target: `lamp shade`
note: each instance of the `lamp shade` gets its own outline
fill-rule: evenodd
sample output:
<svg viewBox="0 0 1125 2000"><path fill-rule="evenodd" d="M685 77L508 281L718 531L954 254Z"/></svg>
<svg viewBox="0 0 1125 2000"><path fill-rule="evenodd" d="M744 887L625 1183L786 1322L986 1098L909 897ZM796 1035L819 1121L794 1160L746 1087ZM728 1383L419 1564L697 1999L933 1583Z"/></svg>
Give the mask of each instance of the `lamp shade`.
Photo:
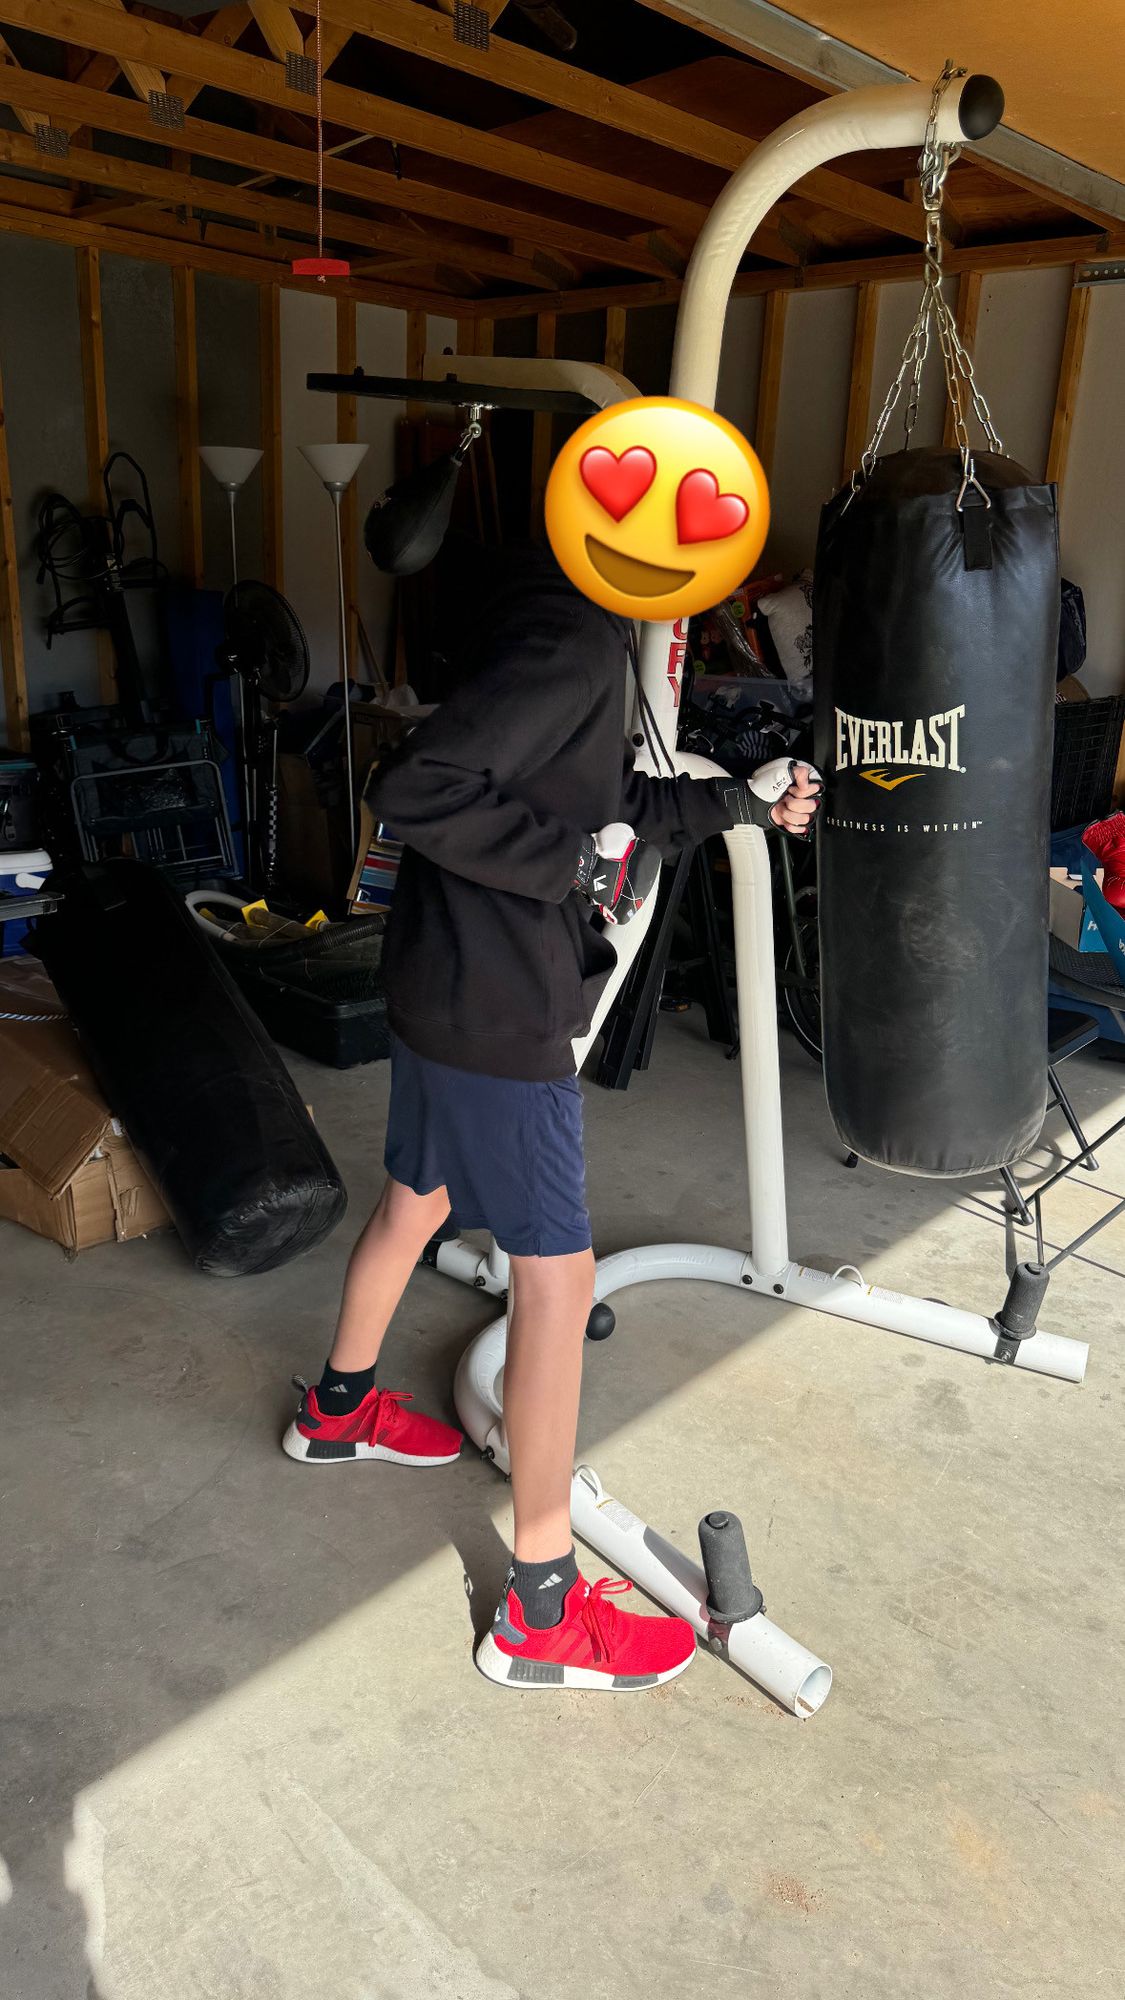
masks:
<svg viewBox="0 0 1125 2000"><path fill-rule="evenodd" d="M327 487L346 487L355 475L369 448L366 443L333 443L302 445L298 448L314 471Z"/></svg>
<svg viewBox="0 0 1125 2000"><path fill-rule="evenodd" d="M220 484L229 489L240 489L263 456L262 450L242 447L199 446L199 456L206 467Z"/></svg>

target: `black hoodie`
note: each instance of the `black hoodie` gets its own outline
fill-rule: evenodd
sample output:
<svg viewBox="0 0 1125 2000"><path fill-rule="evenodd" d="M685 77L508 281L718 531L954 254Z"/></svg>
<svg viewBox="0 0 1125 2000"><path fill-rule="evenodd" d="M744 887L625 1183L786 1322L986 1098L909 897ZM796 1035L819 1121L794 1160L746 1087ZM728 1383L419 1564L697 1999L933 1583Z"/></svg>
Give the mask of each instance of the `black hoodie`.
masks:
<svg viewBox="0 0 1125 2000"><path fill-rule="evenodd" d="M732 825L731 816L710 781L648 778L636 772L625 738L626 626L581 596L546 553L524 551L496 577L475 620L461 685L374 776L367 799L377 819L406 844L384 950L389 1022L405 1044L422 1056L462 1069L524 1080L554 1080L574 1073L571 1041L585 1032L616 955L573 886L584 835L621 820L668 856Z"/></svg>

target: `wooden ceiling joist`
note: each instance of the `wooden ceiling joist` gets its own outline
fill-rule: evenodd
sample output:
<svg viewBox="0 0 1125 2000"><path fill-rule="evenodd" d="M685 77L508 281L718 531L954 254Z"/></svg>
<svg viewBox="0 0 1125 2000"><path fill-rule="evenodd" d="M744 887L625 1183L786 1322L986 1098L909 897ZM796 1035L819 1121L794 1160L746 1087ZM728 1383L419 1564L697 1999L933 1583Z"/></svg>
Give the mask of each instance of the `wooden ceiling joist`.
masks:
<svg viewBox="0 0 1125 2000"><path fill-rule="evenodd" d="M920 260L915 253L809 264L801 270L767 269L744 272L734 279L733 296L767 295L777 290L817 290L884 282L921 281ZM1074 235L1012 243L976 245L946 252L943 261L946 272L1019 270L1050 268L1106 256L1125 255L1125 239ZM619 306L628 308L676 301L683 287L671 277L665 282L585 288L533 297L481 297L474 310L494 320L548 312L560 314Z"/></svg>
<svg viewBox="0 0 1125 2000"><path fill-rule="evenodd" d="M503 86L542 102L732 173L754 149L754 142L742 134L695 116L686 117L680 108L498 37L483 52L457 40L448 18L418 5L416 0L320 0L324 16L397 48L419 53L492 84ZM856 182L827 168L806 176L796 189L842 211L909 239L924 240L925 230L918 209L910 202Z"/></svg>
<svg viewBox="0 0 1125 2000"><path fill-rule="evenodd" d="M467 302L432 290L335 279L322 284L317 279L293 277L285 259L272 260L265 255L236 251L180 234L164 236L112 224L104 225L70 214L60 214L0 200L0 233L15 233L76 245L94 247L147 261L205 270L266 285L279 283L317 295L354 296L359 302L394 305L451 317L465 310ZM173 218L162 218L164 229L183 229Z"/></svg>
<svg viewBox="0 0 1125 2000"><path fill-rule="evenodd" d="M322 93L324 118L332 123L448 161L539 188L626 216L633 216L695 235L706 216L707 206L600 170L580 160L542 151L342 84L326 81ZM279 64L232 48L220 48L205 40L131 14L114 12L100 0L52 0L47 12L40 0L0 0L0 21L131 60L159 62L199 81L258 103L305 112L309 99L289 86Z"/></svg>
<svg viewBox="0 0 1125 2000"><path fill-rule="evenodd" d="M579 258L648 273L660 274L664 268L653 254L633 242L473 195L463 190L397 177L393 173L335 158L325 158L324 179L326 191L506 236L523 236L532 231L539 244ZM98 93L20 68L0 68L0 100L65 125L68 119L95 129L152 143L154 129L145 109L129 99ZM316 182L316 158L311 149L261 137L232 127L188 117L177 136L185 152L244 167L247 171L312 185Z"/></svg>
<svg viewBox="0 0 1125 2000"><path fill-rule="evenodd" d="M126 212L130 198L239 218L264 227L288 231L306 239L316 236L316 211L312 203L263 194L256 190L71 146L66 163L69 176L85 185L130 191L97 213L104 220L111 211ZM413 230L393 223L374 222L328 207L325 213L325 238L329 243L410 255L412 264L445 261L542 289L550 289L553 281L528 260L449 234ZM0 161L28 168L43 168L43 158L33 140L22 134L0 132Z"/></svg>

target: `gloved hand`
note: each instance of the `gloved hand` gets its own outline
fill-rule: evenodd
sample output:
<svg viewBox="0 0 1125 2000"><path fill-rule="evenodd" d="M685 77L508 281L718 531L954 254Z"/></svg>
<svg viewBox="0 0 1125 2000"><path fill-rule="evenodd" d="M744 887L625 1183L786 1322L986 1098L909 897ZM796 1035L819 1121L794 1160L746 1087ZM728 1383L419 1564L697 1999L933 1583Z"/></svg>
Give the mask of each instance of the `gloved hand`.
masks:
<svg viewBox="0 0 1125 2000"><path fill-rule="evenodd" d="M736 824L774 825L804 839L811 836L815 815L819 807L823 779L818 770L809 763L782 757L759 767L748 779L721 786L723 798Z"/></svg>
<svg viewBox="0 0 1125 2000"><path fill-rule="evenodd" d="M598 909L608 924L625 924L633 918L653 892L660 873L661 861L659 853L651 844L640 840L628 825L617 821L584 838L574 887Z"/></svg>

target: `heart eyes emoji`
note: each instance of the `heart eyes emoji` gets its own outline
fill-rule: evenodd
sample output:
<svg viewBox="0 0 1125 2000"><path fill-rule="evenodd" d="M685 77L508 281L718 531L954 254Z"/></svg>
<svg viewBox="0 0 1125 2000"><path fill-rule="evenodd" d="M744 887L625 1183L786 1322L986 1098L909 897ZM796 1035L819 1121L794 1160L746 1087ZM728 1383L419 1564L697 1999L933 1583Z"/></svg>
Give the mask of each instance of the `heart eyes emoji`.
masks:
<svg viewBox="0 0 1125 2000"><path fill-rule="evenodd" d="M615 522L620 523L649 491L657 475L656 457L647 447L633 446L618 455L601 445L586 450L580 461L580 475L585 488ZM675 501L677 540L680 545L722 540L738 533L748 520L749 507L741 495L720 493L718 478L709 470L693 469L680 480Z"/></svg>

